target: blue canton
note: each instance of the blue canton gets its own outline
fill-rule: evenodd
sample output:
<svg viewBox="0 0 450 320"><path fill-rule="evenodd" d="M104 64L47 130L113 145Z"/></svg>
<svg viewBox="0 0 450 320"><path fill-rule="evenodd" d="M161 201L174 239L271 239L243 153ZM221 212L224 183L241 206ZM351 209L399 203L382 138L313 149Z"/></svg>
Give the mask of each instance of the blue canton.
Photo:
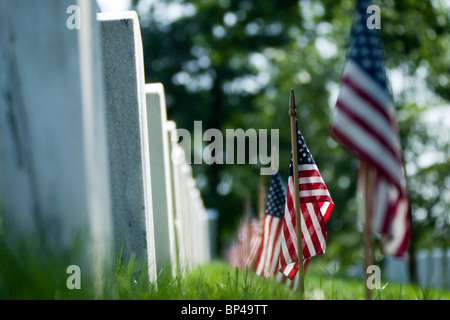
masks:
<svg viewBox="0 0 450 320"><path fill-rule="evenodd" d="M279 173L277 173L272 176L269 186L268 194L266 202L266 214L275 216L280 218L284 218L286 195L286 190L283 183Z"/></svg>
<svg viewBox="0 0 450 320"><path fill-rule="evenodd" d="M354 22L351 33L350 40L350 47L348 55L348 58L351 59L369 74L376 81L384 88L387 88L387 79L386 75L380 30L375 28L369 29L367 25L367 20L375 13L370 11L367 14L367 8L372 4L370 0L361 0L357 2Z"/></svg>
<svg viewBox="0 0 450 320"><path fill-rule="evenodd" d="M315 164L315 162L310 152L300 131L298 128L298 120L296 120L297 139L298 139L297 143L298 159L298 165L309 164ZM291 159L289 169L289 175L291 176L293 175L292 166L292 151L291 153Z"/></svg>

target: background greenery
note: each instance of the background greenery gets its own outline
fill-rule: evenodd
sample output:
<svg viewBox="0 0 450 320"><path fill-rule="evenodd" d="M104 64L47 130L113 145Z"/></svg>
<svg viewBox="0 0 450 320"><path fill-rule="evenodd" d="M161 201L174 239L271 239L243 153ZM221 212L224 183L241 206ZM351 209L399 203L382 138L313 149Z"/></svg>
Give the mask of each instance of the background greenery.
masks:
<svg viewBox="0 0 450 320"><path fill-rule="evenodd" d="M361 238L358 226L355 196L355 183L357 160L330 138L328 129L339 87L339 80L347 52L354 7L354 0L330 1L282 0L232 0L153 1L133 0L133 7L140 15L145 58L146 82L162 82L165 87L169 119L176 121L177 126L193 132L194 120L202 120L203 132L209 128L217 128L224 132L228 128L280 129L280 173L286 181L290 151L288 108L289 88L295 89L300 128L328 186L336 206L328 225L327 254L317 259L330 262L333 268L341 269L361 258ZM384 0L373 2L381 8L381 31L384 42L385 56L394 95L412 202L414 248L449 247L448 231L450 204L449 136L450 62L449 8L445 1ZM193 165L194 173L206 206L219 209L220 246L232 237L242 211L244 194L250 194L256 209L259 168L251 165L204 165Z"/></svg>

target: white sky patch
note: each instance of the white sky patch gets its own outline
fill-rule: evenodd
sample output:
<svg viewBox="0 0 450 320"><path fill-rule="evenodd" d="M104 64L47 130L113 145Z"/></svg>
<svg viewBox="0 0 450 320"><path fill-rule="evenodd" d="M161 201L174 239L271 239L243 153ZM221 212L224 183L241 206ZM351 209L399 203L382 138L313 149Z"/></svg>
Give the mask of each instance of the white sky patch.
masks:
<svg viewBox="0 0 450 320"><path fill-rule="evenodd" d="M267 70L268 65L268 61L266 57L262 54L258 53L252 53L251 55L250 53L249 60L250 64L259 70Z"/></svg>
<svg viewBox="0 0 450 320"><path fill-rule="evenodd" d="M238 19L237 15L232 12L227 12L224 16L223 20L226 26L231 27L235 25Z"/></svg>
<svg viewBox="0 0 450 320"><path fill-rule="evenodd" d="M97 0L97 3L99 7L101 12L113 12L126 11L130 10L130 8L131 0L113 0L115 1L107 0Z"/></svg>
<svg viewBox="0 0 450 320"><path fill-rule="evenodd" d="M336 45L332 42L322 37L318 37L315 41L315 46L318 51L320 56L325 59L333 58L337 55L338 49Z"/></svg>
<svg viewBox="0 0 450 320"><path fill-rule="evenodd" d="M168 3L165 3L159 0L139 0L136 10L144 24L149 18L148 12L153 11L153 18L159 23L166 26L181 18L193 16L197 11L194 5L186 1L176 1ZM117 11L126 11L131 9L131 0L96 0L102 12Z"/></svg>

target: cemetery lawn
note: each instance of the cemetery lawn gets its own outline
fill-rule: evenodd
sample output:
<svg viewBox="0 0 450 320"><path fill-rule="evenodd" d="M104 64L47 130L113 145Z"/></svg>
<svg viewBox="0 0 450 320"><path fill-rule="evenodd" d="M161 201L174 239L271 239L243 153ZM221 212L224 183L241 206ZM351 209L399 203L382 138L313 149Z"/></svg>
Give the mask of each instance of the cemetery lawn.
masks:
<svg viewBox="0 0 450 320"><path fill-rule="evenodd" d="M0 235L0 300L66 300L75 299L88 300L92 299L115 300L292 300L299 299L298 293L273 279L259 277L250 270L233 269L224 260L217 260L194 268L190 271L173 277L170 273L162 271L158 275L158 283L149 285L146 267L131 258L128 263L123 265L119 256L113 274L105 279L103 291L94 290L91 281L85 277L89 272L81 269L81 290L69 290L67 284L70 275L66 271L71 257L64 258L59 255L48 255L44 257L29 250L29 246L22 246L13 252L5 246ZM322 275L312 269L307 272L305 280L305 299L356 300L364 299L364 289L362 281L332 275ZM409 285L389 284L381 280L382 289L373 291L373 299L382 300L450 300L450 291L431 290ZM109 283L106 279L112 279Z"/></svg>
<svg viewBox="0 0 450 320"><path fill-rule="evenodd" d="M293 291L285 285L271 279L259 277L250 270L233 269L223 261L215 261L195 268L184 276L180 275L174 278L164 273L159 274L157 289L154 285L149 289L136 290L118 281L119 286L118 291L119 299L152 299L167 300L171 299L184 300L290 300L299 299L298 293ZM363 300L365 293L362 281L336 276L324 276L313 272L306 274L305 283L305 289L306 299L335 300ZM387 283L382 281L380 290L373 289L373 300L450 300L450 291L423 289L417 286ZM122 274L118 277L125 281L126 276ZM139 286L136 281L134 285Z"/></svg>

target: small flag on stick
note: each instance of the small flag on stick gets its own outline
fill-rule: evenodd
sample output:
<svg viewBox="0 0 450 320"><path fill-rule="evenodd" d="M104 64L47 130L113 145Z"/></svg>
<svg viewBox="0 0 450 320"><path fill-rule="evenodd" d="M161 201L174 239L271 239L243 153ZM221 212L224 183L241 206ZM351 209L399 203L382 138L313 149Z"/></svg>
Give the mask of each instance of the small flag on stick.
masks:
<svg viewBox="0 0 450 320"><path fill-rule="evenodd" d="M290 108L291 126L294 130L292 137L293 149L290 162L288 183L286 195L286 203L281 246L281 254L279 260L281 272L292 280L299 271L299 290L302 295L303 287L303 263L314 256L325 252L327 235L325 226L332 212L334 205L329 192L314 160L307 146L301 133L298 129L298 121L292 122L296 115L294 94L291 88ZM296 237L301 233L301 238Z"/></svg>

